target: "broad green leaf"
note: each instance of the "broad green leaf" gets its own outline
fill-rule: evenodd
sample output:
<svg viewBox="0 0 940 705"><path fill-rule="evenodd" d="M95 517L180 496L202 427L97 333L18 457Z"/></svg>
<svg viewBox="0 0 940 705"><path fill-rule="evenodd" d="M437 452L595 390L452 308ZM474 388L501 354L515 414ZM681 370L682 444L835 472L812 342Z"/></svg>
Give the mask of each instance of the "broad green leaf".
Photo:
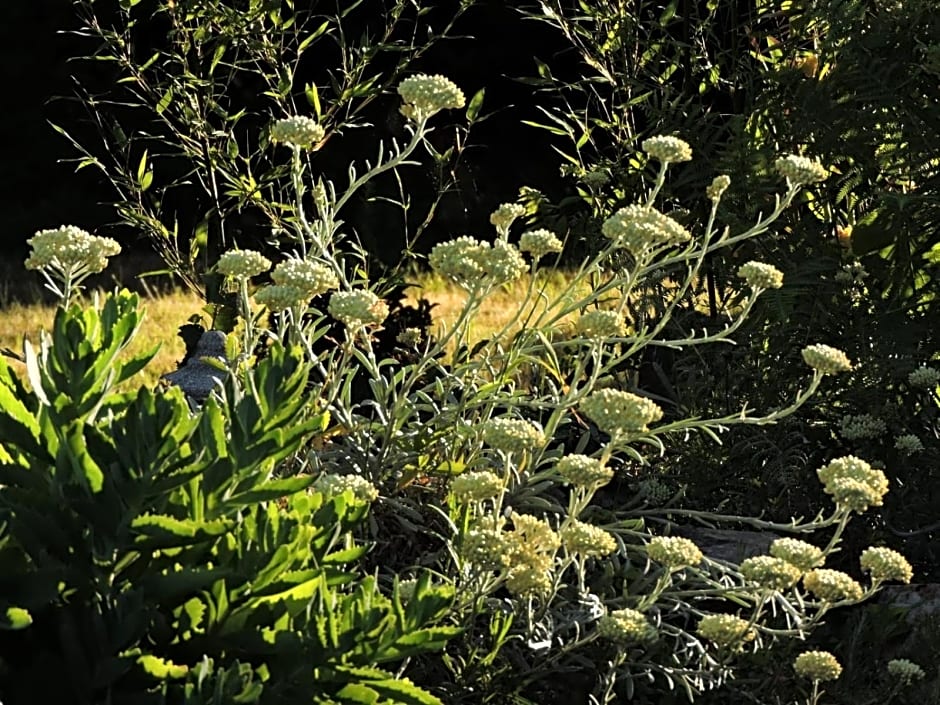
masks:
<svg viewBox="0 0 940 705"><path fill-rule="evenodd" d="M31 616L27 610L17 607L8 607L0 617L0 630L21 630L31 625L33 621Z"/></svg>
<svg viewBox="0 0 940 705"><path fill-rule="evenodd" d="M470 101L466 111L466 116L468 123L473 123L478 117L483 104L485 93L485 88L482 88L476 92Z"/></svg>

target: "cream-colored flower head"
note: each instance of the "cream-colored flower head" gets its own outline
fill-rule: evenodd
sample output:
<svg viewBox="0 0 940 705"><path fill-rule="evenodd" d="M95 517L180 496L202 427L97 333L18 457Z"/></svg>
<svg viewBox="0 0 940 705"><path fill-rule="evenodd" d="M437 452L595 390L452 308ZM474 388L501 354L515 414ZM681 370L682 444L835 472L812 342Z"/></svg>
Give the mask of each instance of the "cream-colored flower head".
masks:
<svg viewBox="0 0 940 705"><path fill-rule="evenodd" d="M410 347L412 348L418 346L424 337L423 331L419 328L415 327L409 327L400 331L396 337L396 342L406 347Z"/></svg>
<svg viewBox="0 0 940 705"><path fill-rule="evenodd" d="M906 659L893 659L887 663L887 672L903 686L907 686L916 681L924 679L926 675L924 671L918 664Z"/></svg>
<svg viewBox="0 0 940 705"><path fill-rule="evenodd" d="M561 539L563 544L571 554L579 554L585 557L594 557L607 556L617 550L617 544L612 534L596 526L575 520L573 520L561 529Z"/></svg>
<svg viewBox="0 0 940 705"><path fill-rule="evenodd" d="M824 651L809 651L801 654L794 660L794 667L796 674L813 681L829 681L837 679L842 672L842 668L838 661L831 653Z"/></svg>
<svg viewBox="0 0 940 705"><path fill-rule="evenodd" d="M720 175L715 177L710 185L706 189L706 194L709 199L713 201L718 201L730 185L731 181L730 177L726 175Z"/></svg>
<svg viewBox="0 0 940 705"><path fill-rule="evenodd" d="M744 560L740 565L740 571L745 580L754 583L763 588L780 591L786 590L795 585L802 575L802 571L796 566L781 558L769 556L756 556Z"/></svg>
<svg viewBox="0 0 940 705"><path fill-rule="evenodd" d="M294 116L276 121L271 129L270 137L272 142L308 150L319 144L325 138L325 129L315 120L306 116Z"/></svg>
<svg viewBox="0 0 940 705"><path fill-rule="evenodd" d="M802 352L803 359L809 366L825 375L852 370L852 364L844 352L832 347L821 344L814 344L804 348Z"/></svg>
<svg viewBox="0 0 940 705"><path fill-rule="evenodd" d="M436 272L450 279L466 290L472 291L482 287L505 283L515 280L528 271L528 265L517 249L503 242L497 242L496 246L491 248L489 243L481 242L466 236L462 236L450 241L436 245L432 250L429 257L429 264Z"/></svg>
<svg viewBox="0 0 940 705"><path fill-rule="evenodd" d="M420 122L429 118L441 110L462 108L465 104L465 96L455 83L441 75L434 75L418 74L402 81L398 88L398 92L402 98L404 104L401 109L402 114L413 121Z"/></svg>
<svg viewBox="0 0 940 705"><path fill-rule="evenodd" d="M599 619L597 623L597 632L601 637L618 643L627 644L641 643L655 639L657 635L656 629L647 619L643 613L633 609L626 608L610 612Z"/></svg>
<svg viewBox="0 0 940 705"><path fill-rule="evenodd" d="M498 240L492 248L484 249L481 256L481 263L488 280L493 284L502 284L514 281L529 271L529 266L525 261L518 249L513 246Z"/></svg>
<svg viewBox="0 0 940 705"><path fill-rule="evenodd" d="M592 489L607 484L614 476L613 470L603 465L601 461L581 454L573 454L566 456L559 460L556 466L556 471L565 481L577 487Z"/></svg>
<svg viewBox="0 0 940 705"><path fill-rule="evenodd" d="M271 261L256 251L250 250L233 250L223 253L216 264L216 270L223 275L239 279L247 279L267 271L271 265Z"/></svg>
<svg viewBox="0 0 940 705"><path fill-rule="evenodd" d="M482 425L482 437L485 443L496 449L509 453L518 453L535 450L545 445L546 439L543 432L532 422L527 420L504 417L500 417L489 420Z"/></svg>
<svg viewBox="0 0 940 705"><path fill-rule="evenodd" d="M820 599L829 602L836 602L842 600L851 600L856 601L862 598L864 591L860 584L848 575L840 571L828 569L814 569L805 575L803 579L804 587Z"/></svg>
<svg viewBox="0 0 940 705"><path fill-rule="evenodd" d="M513 531L504 533L504 547L508 572L506 576L506 587L513 594L519 596L531 596L543 594L549 591L552 585L550 572L553 566L555 553L561 544L560 537L545 520L529 515L520 514L513 512L511 516L513 525Z"/></svg>
<svg viewBox="0 0 940 705"><path fill-rule="evenodd" d="M341 494L346 491L351 491L356 498L364 502L371 502L378 498L379 492L373 484L361 476L353 475L321 474L312 484L313 489L329 497Z"/></svg>
<svg viewBox="0 0 940 705"><path fill-rule="evenodd" d="M506 577L506 588L513 595L520 597L528 597L545 595L551 590L552 582L549 571L541 569L532 565L524 564L519 566L515 566L510 569Z"/></svg>
<svg viewBox="0 0 940 705"><path fill-rule="evenodd" d="M340 287L338 278L332 269L321 263L291 258L278 263L271 275L275 284L294 287L304 293L304 298L309 299Z"/></svg>
<svg viewBox="0 0 940 705"><path fill-rule="evenodd" d="M461 548L461 557L485 570L495 570L507 567L509 558L506 552L506 543L503 532L491 527L479 525L471 527L463 537Z"/></svg>
<svg viewBox="0 0 940 705"><path fill-rule="evenodd" d="M816 471L824 487L824 491L832 496L837 505L860 513L866 511L869 506L882 506L883 497L888 491L888 480L883 471L873 468L865 461L854 456L846 456L835 460Z"/></svg>
<svg viewBox="0 0 940 705"><path fill-rule="evenodd" d="M38 231L27 243L31 246L31 252L25 263L26 269L37 269L50 268L64 273L70 272L94 273L103 271L107 266L108 258L121 252L121 246L111 238L94 236L76 226L64 225L56 229Z"/></svg>
<svg viewBox="0 0 940 705"><path fill-rule="evenodd" d="M790 538L781 538L773 541L770 547L770 555L784 560L805 572L822 565L825 559L823 551L817 547L801 540Z"/></svg>
<svg viewBox="0 0 940 705"><path fill-rule="evenodd" d="M595 309L583 314L578 320L575 326L575 332L579 337L590 340L605 340L609 338L617 338L625 336L627 331L625 317L616 311Z"/></svg>
<svg viewBox="0 0 940 705"><path fill-rule="evenodd" d="M913 434L905 434L895 437L894 447L902 456L909 456L924 450L924 446L919 437Z"/></svg>
<svg viewBox="0 0 940 705"><path fill-rule="evenodd" d="M883 420L870 414L861 414L859 415L844 415L840 421L840 435L847 440L873 439L885 434L887 431L887 425Z"/></svg>
<svg viewBox="0 0 940 705"><path fill-rule="evenodd" d="M636 257L649 249L665 245L671 245L691 240L691 234L676 221L653 208L636 205L631 205L620 209L602 223L602 234Z"/></svg>
<svg viewBox="0 0 940 705"><path fill-rule="evenodd" d="M663 417L663 410L651 400L628 392L610 389L602 389L591 394L581 402L580 409L603 431L610 434L644 432L648 431L648 424L658 421Z"/></svg>
<svg viewBox="0 0 940 705"><path fill-rule="evenodd" d="M261 288L255 292L254 297L256 303L265 307L274 312L280 312L306 302L308 298L304 291L292 286L282 285L269 285Z"/></svg>
<svg viewBox="0 0 940 705"><path fill-rule="evenodd" d="M863 570L870 573L872 580L877 582L890 581L895 581L909 584L913 576L913 570L910 564L904 556L894 550L884 547L870 547L864 550L860 558L860 564Z"/></svg>
<svg viewBox="0 0 940 705"><path fill-rule="evenodd" d="M697 632L702 637L710 640L723 647L754 640L756 636L754 628L748 621L729 614L711 614L703 616L698 625Z"/></svg>
<svg viewBox="0 0 940 705"><path fill-rule="evenodd" d="M643 149L651 158L656 159L664 163L670 163L690 161L692 158L692 151L690 145L685 141L675 137L669 136L654 136L644 141L642 145Z"/></svg>
<svg viewBox="0 0 940 705"><path fill-rule="evenodd" d="M350 328L358 328L364 326L380 325L387 318L389 311L387 303L369 290L353 290L333 293L330 298L328 308L329 314Z"/></svg>
<svg viewBox="0 0 940 705"><path fill-rule="evenodd" d="M740 267L737 273L739 277L744 279L749 286L755 289L778 289L782 287L783 281L783 273L772 265L754 261L750 261Z"/></svg>
<svg viewBox="0 0 940 705"><path fill-rule="evenodd" d="M912 371L908 376L908 382L912 387L924 389L934 389L940 382L940 371L923 365Z"/></svg>
<svg viewBox="0 0 940 705"><path fill-rule="evenodd" d="M485 274L482 261L481 251L490 246L467 236L461 236L453 240L435 245L432 249L429 258L429 263L433 270L455 282L466 289L472 289L476 287L479 281Z"/></svg>
<svg viewBox="0 0 940 705"><path fill-rule="evenodd" d="M540 258L549 254L562 252L563 244L553 232L546 229L538 229L525 232L520 238L519 247L520 251L529 253L535 258Z"/></svg>
<svg viewBox="0 0 940 705"><path fill-rule="evenodd" d="M487 471L464 472L451 482L451 491L457 498L468 501L481 501L495 497L502 492L504 485L502 479L494 473Z"/></svg>
<svg viewBox="0 0 940 705"><path fill-rule="evenodd" d="M503 203L490 216L490 222L496 229L500 236L506 237L513 222L519 218L525 216L526 212L525 206L515 203Z"/></svg>
<svg viewBox="0 0 940 705"><path fill-rule="evenodd" d="M689 539L678 537L653 537L647 547L647 552L650 559L672 570L677 570L687 567L698 565L703 559L703 554L696 544Z"/></svg>
<svg viewBox="0 0 940 705"><path fill-rule="evenodd" d="M787 155L776 160L775 165L776 171L783 176L793 185L806 185L824 181L828 176L828 170L819 162L805 157L794 155Z"/></svg>

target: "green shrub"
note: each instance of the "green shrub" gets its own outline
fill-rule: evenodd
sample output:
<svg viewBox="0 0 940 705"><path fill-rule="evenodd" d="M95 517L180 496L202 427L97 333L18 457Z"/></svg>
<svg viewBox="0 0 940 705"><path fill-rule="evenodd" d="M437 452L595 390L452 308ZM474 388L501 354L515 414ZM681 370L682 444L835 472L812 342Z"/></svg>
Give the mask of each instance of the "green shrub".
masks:
<svg viewBox="0 0 940 705"><path fill-rule="evenodd" d="M309 405L303 392L310 368L296 352L279 347L194 412L179 388L116 394L112 387L139 372L149 356L118 363L114 357L132 339L140 318L137 296L119 292L93 308L62 307L38 350L25 349L30 389L0 358L0 587L7 617L0 641L0 695L4 702L170 702L201 703L314 701L328 703L440 701L380 667L441 646L459 630L431 625L446 613L453 589L433 586L425 574L404 605L396 586L390 599L382 594L375 579L355 570L368 548L350 533L365 518L369 505L349 492L328 495L310 490L314 477L297 469L305 445L323 430L328 414Z"/></svg>

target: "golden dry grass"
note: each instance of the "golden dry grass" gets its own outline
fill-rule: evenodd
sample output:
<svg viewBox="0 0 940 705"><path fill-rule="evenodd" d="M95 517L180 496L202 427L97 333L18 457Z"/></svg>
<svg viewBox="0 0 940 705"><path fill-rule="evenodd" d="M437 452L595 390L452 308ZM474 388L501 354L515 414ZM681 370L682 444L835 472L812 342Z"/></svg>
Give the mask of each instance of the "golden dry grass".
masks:
<svg viewBox="0 0 940 705"><path fill-rule="evenodd" d="M202 308L203 302L195 295L180 289L143 297L144 316L141 330L126 354L130 355L160 346L158 353L134 384L155 385L161 375L173 370L185 353L185 346L177 334L177 329ZM512 285L493 292L484 302L469 332L471 344L492 337L514 318L519 319L505 331L508 336L516 333L525 317L519 311L530 281L525 278ZM34 344L38 342L40 330L48 330L52 324L55 308L49 305L11 303L0 309L0 349L8 349L21 354L24 336ZM416 273L407 279L416 283L408 292L411 301L423 296L435 305L432 311L437 330L453 325L466 301L466 293L438 276L426 273ZM555 270L544 270L537 274L536 289L543 289L549 299L554 299L571 280L571 273ZM584 294L591 284L585 281L576 283L575 292ZM14 368L21 369L22 365L14 360ZM537 303L539 313L544 305Z"/></svg>

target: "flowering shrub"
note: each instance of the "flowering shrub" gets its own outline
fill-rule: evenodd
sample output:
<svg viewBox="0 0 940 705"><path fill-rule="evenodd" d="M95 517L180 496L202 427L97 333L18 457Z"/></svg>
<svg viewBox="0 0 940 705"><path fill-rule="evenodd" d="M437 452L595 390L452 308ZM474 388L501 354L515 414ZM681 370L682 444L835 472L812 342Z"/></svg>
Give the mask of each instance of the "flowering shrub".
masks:
<svg viewBox="0 0 940 705"><path fill-rule="evenodd" d="M296 637L338 659L312 669L314 682L329 684L323 702L395 702L396 692L380 663L405 659L416 686L404 694L416 702L470 703L523 701L608 703L646 698L668 688L692 698L733 678L737 661L787 637L804 638L832 609L868 598L887 580L911 580L912 568L900 554L872 547L859 558L867 582L827 566L854 515L882 505L890 484L886 473L856 456L836 457L816 472L831 502L806 521L781 522L683 507L656 508L624 492L624 484L688 438L713 440L727 428L775 425L798 412L832 376L856 369L845 352L825 344L789 345L802 386L790 401L762 412L740 399L727 414L697 414L639 380L643 355L731 341L762 295L783 285L785 273L768 263L749 261L737 270L745 284L725 322L687 331L669 326L714 254L761 238L808 185L820 183L829 173L820 163L804 156L784 155L774 165L783 183L767 212L745 227L719 210L732 179L721 174L700 191L710 205L700 222L661 194L673 165L693 160L692 147L678 136L644 139L638 163L655 167L648 192L632 193L615 184L612 198L595 198L600 243L558 295L547 293L544 258L564 248L557 233L539 226L514 239L511 227L533 209L506 203L492 214L493 242L464 235L434 247L427 263L465 292L459 317L430 336L410 327L395 334L396 355L382 357L375 346L390 310L369 270L364 248L342 218L365 185L385 172L405 170L425 151L441 156L428 137L440 112L465 107L464 92L446 77L420 74L397 83L404 138L381 145L374 161L350 165L345 177L330 176L319 160L323 143L340 133L335 112L323 111L317 87L305 92L317 119L296 115L289 100L281 100L268 133L272 165L259 186L250 169L229 174L232 198L263 213L273 232L271 285L262 280L271 264L266 255L231 248L216 258L215 272L234 281L240 321L227 349L228 380L217 396L231 402L231 423L218 431L218 397L191 411L194 425L211 427L189 455L238 455L246 420L269 417L277 427L251 458L258 476L230 477L212 465L184 480L242 483L219 498L263 505L272 526L287 512L297 542L305 536L300 504L269 488L301 487L332 506L372 504L369 522L336 523L345 546L338 556L317 555L280 577L289 593L271 626L243 620L274 648ZM766 554L735 561L717 558L682 532L694 523L748 526L810 539L780 538ZM471 331L484 300L495 290L530 275L506 329L471 347ZM168 652L142 654L142 667L162 684L194 672L204 652L195 648L171 660ZM306 371L304 381L283 389L254 374L283 358L286 344ZM833 656L809 651L794 668L815 684L838 677L841 668ZM349 586L343 596L290 590L315 569L327 587ZM282 406L308 409L318 424L301 435ZM638 294L652 283L658 287L657 316L649 316ZM349 573L360 558L378 578L351 585ZM295 674L285 667L272 676L271 691L289 687ZM340 604L341 624L305 621ZM608 182L601 168L584 176L589 193ZM269 595L247 595L242 597L266 616ZM343 89L334 107L364 90L363 85ZM235 562L237 551L219 539L222 560ZM430 568L439 587L426 578L399 578ZM169 530L179 525L143 519L142 526ZM196 620L182 603L179 630ZM22 628L25 619L16 603L9 621ZM210 529L186 525L179 531L201 537ZM357 549L369 542L379 546L371 557ZM360 660L342 661L344 649Z"/></svg>
<svg viewBox="0 0 940 705"><path fill-rule="evenodd" d="M547 306L538 307L540 272L534 251L529 289L516 314L526 322L508 344L500 336L468 350L466 335L481 304L494 288L521 275L530 266L508 238L508 224L519 212L505 207L493 219L498 236L494 247L465 236L435 248L430 263L465 288L466 302L458 320L389 373L389 361L377 358L371 342L388 314L387 304L365 282L352 280L346 254L331 243L328 220L345 197L328 181L317 222L298 220L295 255L281 260L272 273L274 284L256 289L252 280L271 266L260 253L237 250L222 254L215 269L237 281L242 330L229 338L230 381L219 392L224 399L256 394L255 351L267 350L263 360L281 361L280 340L289 339L306 358L306 393L295 384L288 401L298 414L308 397L320 415L293 431L294 445L272 447L260 466L329 499L378 504L370 539L390 544L377 567L380 580L393 584L419 566L431 567L455 597L447 613L447 659L413 654L423 684L449 703L492 692L547 699L557 672L582 674L585 697L607 704L640 687L641 680L666 681L690 693L716 686L733 675L733 655L758 650L784 636L804 636L832 608L866 599L886 580L910 580L910 567L901 555L875 547L863 554L860 565L872 575L869 586L825 565L853 514L880 504L889 484L885 474L857 457L837 458L817 471L835 506L809 521L785 525L689 510L660 511L610 503L614 474L645 463L677 437L737 424L771 424L796 412L828 376L852 369L845 353L822 344L801 350L812 375L791 405L761 415L747 409L722 418L683 418L679 410L653 400L644 389L621 382L613 373L649 345L700 345L729 338L763 291L780 283L781 273L752 262L746 273L753 286L736 319L723 329L678 339L662 337L662 327L637 329L628 304L634 284L666 263L685 263L687 274L675 296L696 276L704 253L758 236L799 191L793 177L773 213L743 233L716 230L713 212L704 231L682 226L653 208L659 185L655 185L644 203L620 209L606 224L610 244L582 265L580 279L592 274L598 285L579 295L570 287ZM832 529L823 547L790 537L776 541L768 554L733 563L709 557L693 540L672 533L683 528L676 521L746 522L775 531L806 533ZM674 139L653 143L662 162L658 184L686 149ZM314 353L314 343L326 334L325 312L347 327L334 347ZM182 677L195 664L178 662L149 670L165 678ZM529 655L539 659L522 685L513 675L514 665ZM366 377L372 395L359 403L348 391L354 378ZM325 433L302 449L300 430L312 424ZM260 304L281 312L272 331L258 314ZM420 145L427 126L419 120L406 151ZM409 104L418 116L434 111L419 95ZM264 407L284 422L287 399ZM479 646L471 646L472 633L483 627L492 635ZM631 258L611 268L611 257L626 247ZM463 351L448 361L441 353L448 342ZM217 413L211 397L195 420ZM304 166L292 157L295 182L302 181ZM601 299L617 301L615 309L598 309ZM326 312L315 297L329 293ZM532 363L548 373L531 377ZM540 233L543 252L553 240ZM570 314L578 322L562 334ZM485 676L491 668L505 677ZM379 162L367 175L387 167Z"/></svg>

